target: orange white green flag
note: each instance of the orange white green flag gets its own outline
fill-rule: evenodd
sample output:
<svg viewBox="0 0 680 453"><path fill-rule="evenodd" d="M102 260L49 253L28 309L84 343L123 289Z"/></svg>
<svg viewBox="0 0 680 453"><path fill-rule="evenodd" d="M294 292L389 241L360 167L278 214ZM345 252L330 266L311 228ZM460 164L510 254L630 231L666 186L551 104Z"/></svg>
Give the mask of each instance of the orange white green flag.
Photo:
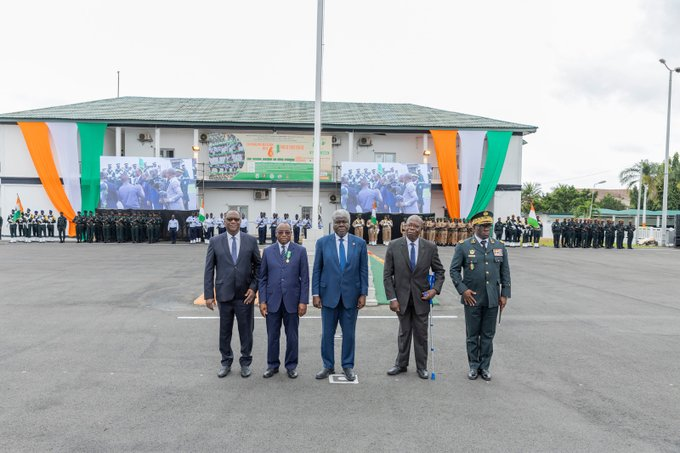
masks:
<svg viewBox="0 0 680 453"><path fill-rule="evenodd" d="M527 218L527 223L531 226L535 228L538 228L539 226L534 206L532 201L530 212Z"/></svg>
<svg viewBox="0 0 680 453"><path fill-rule="evenodd" d="M15 210L13 220L15 221L20 217L24 210L23 206L20 199L19 195L17 193L17 197L15 205Z"/></svg>
<svg viewBox="0 0 680 453"><path fill-rule="evenodd" d="M205 220L205 219L204 200L204 198L201 203L201 205L198 218L200 222L204 222Z"/></svg>

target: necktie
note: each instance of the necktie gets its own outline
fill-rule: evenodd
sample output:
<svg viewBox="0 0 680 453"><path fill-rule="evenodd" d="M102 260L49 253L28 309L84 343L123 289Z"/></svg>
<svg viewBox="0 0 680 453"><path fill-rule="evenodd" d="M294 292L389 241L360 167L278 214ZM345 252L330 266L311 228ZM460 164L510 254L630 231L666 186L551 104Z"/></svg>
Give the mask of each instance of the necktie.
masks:
<svg viewBox="0 0 680 453"><path fill-rule="evenodd" d="M339 241L340 241L339 248L339 257L340 269L343 270L346 264L346 259L344 243L344 238L340 238Z"/></svg>
<svg viewBox="0 0 680 453"><path fill-rule="evenodd" d="M412 272L415 268L416 264L416 260L415 243L413 242L411 242L410 259L410 265Z"/></svg>
<svg viewBox="0 0 680 453"><path fill-rule="evenodd" d="M283 246L282 249L281 255L282 259L285 259L286 253L286 246Z"/></svg>
<svg viewBox="0 0 680 453"><path fill-rule="evenodd" d="M482 240L481 243L482 246L485 251L486 251L486 245L487 241L486 240Z"/></svg>
<svg viewBox="0 0 680 453"><path fill-rule="evenodd" d="M237 260L237 250L236 237L234 236L232 236L232 240L231 253L234 264Z"/></svg>

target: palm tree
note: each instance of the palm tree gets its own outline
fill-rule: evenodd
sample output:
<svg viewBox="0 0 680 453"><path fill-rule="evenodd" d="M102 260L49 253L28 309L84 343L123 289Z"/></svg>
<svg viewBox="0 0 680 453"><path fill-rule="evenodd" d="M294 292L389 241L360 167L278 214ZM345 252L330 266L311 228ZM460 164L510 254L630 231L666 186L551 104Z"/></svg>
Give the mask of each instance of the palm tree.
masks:
<svg viewBox="0 0 680 453"><path fill-rule="evenodd" d="M658 163L650 162L647 159L639 161L632 166L625 169L620 172L619 177L621 183L630 189L635 186L641 181L642 185L649 185L648 199L657 201L658 195L657 184L655 184L655 180L661 175L663 175L663 165Z"/></svg>
<svg viewBox="0 0 680 453"><path fill-rule="evenodd" d="M538 183L529 182L525 182L522 186L521 197L521 208L523 213L528 213L530 210L531 203L539 201L541 199L542 195L541 185Z"/></svg>

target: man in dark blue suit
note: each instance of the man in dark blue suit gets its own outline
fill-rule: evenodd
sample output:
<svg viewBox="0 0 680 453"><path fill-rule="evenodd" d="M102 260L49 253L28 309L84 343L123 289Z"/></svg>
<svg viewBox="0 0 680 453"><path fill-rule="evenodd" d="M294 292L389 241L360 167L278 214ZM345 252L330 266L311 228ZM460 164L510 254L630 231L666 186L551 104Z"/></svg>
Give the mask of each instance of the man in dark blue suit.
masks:
<svg viewBox="0 0 680 453"><path fill-rule="evenodd" d="M207 252L204 276L204 295L206 306L210 311L214 309L216 299L219 306L220 322L219 348L221 353L221 368L218 372L218 377L223 378L230 372L234 356L231 345L234 316L236 317L241 345L241 376L247 379L251 374L254 321L254 301L258 285L258 276L261 259L257 242L254 237L240 231L240 213L231 209L226 215L227 231L210 239Z"/></svg>
<svg viewBox="0 0 680 453"><path fill-rule="evenodd" d="M334 336L339 321L343 335L341 360L344 374L349 382L357 379L354 371L355 331L358 310L364 307L368 290L368 260L366 243L363 239L348 233L350 224L350 214L345 210L338 210L333 213L332 220L334 234L324 236L317 241L312 280L313 306L322 309L322 333L321 352L324 368L316 375L316 379L324 379L334 372Z"/></svg>
<svg viewBox="0 0 680 453"><path fill-rule="evenodd" d="M305 248L291 241L291 226L287 223L280 223L276 229L277 242L264 250L260 267L259 282L260 311L266 322L268 338L267 368L262 377L269 378L279 372L280 361L279 356L281 323L285 325L286 341L285 367L289 378L296 378L298 374L296 369L298 364L298 334L299 318L306 314L309 295L309 274L307 252Z"/></svg>

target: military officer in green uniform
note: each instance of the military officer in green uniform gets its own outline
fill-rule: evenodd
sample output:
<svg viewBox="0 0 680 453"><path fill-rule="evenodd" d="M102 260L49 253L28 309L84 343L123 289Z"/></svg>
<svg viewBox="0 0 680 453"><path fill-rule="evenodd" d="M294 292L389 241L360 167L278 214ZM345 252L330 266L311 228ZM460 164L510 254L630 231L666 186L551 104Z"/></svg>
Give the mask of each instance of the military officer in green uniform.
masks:
<svg viewBox="0 0 680 453"><path fill-rule="evenodd" d="M485 381L491 380L490 363L493 350L493 344L499 308L502 311L511 295L511 281L507 250L502 242L489 238L490 229L493 223L493 212L483 211L473 215L470 219L474 229L474 236L459 242L450 266L450 275L454 285L461 296L461 302L464 306L467 339L466 343L469 366L468 378L473 381L480 374Z"/></svg>

